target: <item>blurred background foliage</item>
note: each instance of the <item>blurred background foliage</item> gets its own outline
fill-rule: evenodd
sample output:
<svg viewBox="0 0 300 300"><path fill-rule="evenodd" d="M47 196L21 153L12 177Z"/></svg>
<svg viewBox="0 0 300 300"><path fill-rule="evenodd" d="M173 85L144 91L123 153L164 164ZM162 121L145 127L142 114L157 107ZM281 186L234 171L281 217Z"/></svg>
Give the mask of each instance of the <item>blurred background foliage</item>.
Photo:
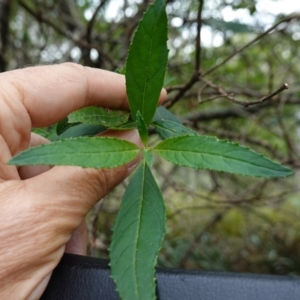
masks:
<svg viewBox="0 0 300 300"><path fill-rule="evenodd" d="M167 99L164 104L186 124L201 134L212 135L238 142L294 169L295 175L289 178L277 180L256 179L215 172L174 167L158 159L155 160L155 173L165 197L167 209L167 234L158 261L161 266L208 270L300 275L300 209L299 184L300 66L300 7L297 1L271 0L167 0L167 7L170 25L169 34L170 59L166 77ZM0 72L34 65L73 62L88 66L114 71L124 65L129 45L138 22L151 1L143 0L70 0L63 1L47 0L0 0ZM89 255L107 258L112 226L127 182L124 182L96 205L87 217L89 236ZM40 133L53 138L53 129L39 129ZM290 89L284 90L283 83L288 83ZM153 134L151 140L155 141L159 138Z"/></svg>

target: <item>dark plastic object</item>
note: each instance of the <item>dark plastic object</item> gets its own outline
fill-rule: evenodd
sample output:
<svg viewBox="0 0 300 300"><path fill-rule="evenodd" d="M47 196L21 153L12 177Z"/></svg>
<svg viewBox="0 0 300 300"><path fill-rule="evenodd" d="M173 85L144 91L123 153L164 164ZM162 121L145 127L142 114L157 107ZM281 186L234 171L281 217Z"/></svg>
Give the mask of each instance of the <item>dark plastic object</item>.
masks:
<svg viewBox="0 0 300 300"><path fill-rule="evenodd" d="M159 300L300 300L300 277L290 276L257 275L215 272L189 271L157 268L157 295ZM65 254L57 268L54 271L48 286L41 299L46 300L120 300L115 290L115 286L113 281L110 277L108 262L104 260L94 258L75 255Z"/></svg>

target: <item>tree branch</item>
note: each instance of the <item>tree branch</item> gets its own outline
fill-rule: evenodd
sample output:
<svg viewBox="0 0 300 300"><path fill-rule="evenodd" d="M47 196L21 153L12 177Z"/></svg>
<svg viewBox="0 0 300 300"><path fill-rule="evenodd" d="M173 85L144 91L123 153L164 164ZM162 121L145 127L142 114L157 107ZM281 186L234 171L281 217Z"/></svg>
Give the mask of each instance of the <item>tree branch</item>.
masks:
<svg viewBox="0 0 300 300"><path fill-rule="evenodd" d="M91 19L90 20L87 25L86 32L86 39L90 44L91 40L91 36L92 30L96 20L96 18L101 8L106 4L107 0L102 0L95 10L93 14Z"/></svg>
<svg viewBox="0 0 300 300"><path fill-rule="evenodd" d="M260 34L255 38L251 41L242 47L238 49L226 58L221 62L213 67L202 74L202 77L204 77L212 73L219 68L225 64L234 57L238 54L245 50L245 49L249 47L268 34L279 26L280 24L292 21L294 19L300 18L300 14L294 14L287 16L276 23L267 30Z"/></svg>
<svg viewBox="0 0 300 300"><path fill-rule="evenodd" d="M196 72L199 72L201 67L201 52L202 48L201 41L201 37L202 19L202 15L204 0L199 0L199 6L197 16L197 28L196 45L195 64L195 68Z"/></svg>
<svg viewBox="0 0 300 300"><path fill-rule="evenodd" d="M219 95L214 96L208 99L201 101L200 99L199 103L203 103L216 99L220 97L223 97L227 99L236 104L243 105L241 106L248 107L252 105L261 104L270 99L276 95L289 88L288 84L284 83L281 87L274 92L268 95L263 97L260 99L256 101L242 101L238 100L230 94L226 93L223 88L214 84L210 81L203 78L202 77L202 81L204 81L207 86L209 86L217 91L218 91Z"/></svg>
<svg viewBox="0 0 300 300"><path fill-rule="evenodd" d="M117 63L108 55L104 52L103 52L102 48L97 45L93 43L89 43L79 38L75 38L74 36L70 35L66 31L62 29L51 21L43 16L42 14L39 14L33 10L22 0L18 0L20 5L31 15L39 22L42 22L48 25L61 35L67 38L71 41L77 46L85 48L90 49L94 48L95 49L100 53L101 57L108 61L112 66L112 68L117 68Z"/></svg>
<svg viewBox="0 0 300 300"><path fill-rule="evenodd" d="M169 108L173 106L176 102L180 100L183 95L197 82L199 81L199 73L197 72L195 72L192 76L190 80L182 87L178 89L178 93L172 98L166 100L163 105L167 108Z"/></svg>

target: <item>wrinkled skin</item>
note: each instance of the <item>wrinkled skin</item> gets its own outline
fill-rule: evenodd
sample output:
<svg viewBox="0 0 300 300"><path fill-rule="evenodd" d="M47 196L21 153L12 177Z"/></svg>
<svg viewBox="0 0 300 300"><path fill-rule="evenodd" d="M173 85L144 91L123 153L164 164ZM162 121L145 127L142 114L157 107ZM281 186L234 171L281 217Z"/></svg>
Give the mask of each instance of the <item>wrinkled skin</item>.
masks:
<svg viewBox="0 0 300 300"><path fill-rule="evenodd" d="M127 165L112 169L83 169L79 167L63 167L31 166L21 167L12 166L5 164L13 156L29 147L49 142L47 140L31 132L32 127L48 126L64 118L71 112L86 106L93 105L117 109L129 109L126 97L124 76L106 71L87 68L73 64L64 64L54 66L32 67L0 74L0 242L0 299L39 299L45 289L53 271L65 251L78 254L86 254L86 231L84 217L96 202L107 194L109 190L125 179L137 163L137 159ZM140 144L136 130L125 132L112 132L108 134ZM161 95L161 100L165 99L165 90Z"/></svg>

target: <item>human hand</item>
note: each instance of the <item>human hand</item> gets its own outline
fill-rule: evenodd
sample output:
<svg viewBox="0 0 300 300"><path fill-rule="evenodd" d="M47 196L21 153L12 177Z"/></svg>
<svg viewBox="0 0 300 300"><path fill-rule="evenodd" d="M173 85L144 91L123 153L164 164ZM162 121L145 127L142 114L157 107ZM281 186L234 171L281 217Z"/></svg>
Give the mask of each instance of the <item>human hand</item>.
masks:
<svg viewBox="0 0 300 300"><path fill-rule="evenodd" d="M79 167L65 167L29 166L17 168L6 164L13 156L29 147L49 142L47 140L31 132L32 127L41 127L48 126L64 118L72 111L91 105L117 109L128 109L124 76L106 71L86 68L72 63L53 66L34 67L0 74L0 229L0 299L38 299L45 289L52 273L65 251L84 255L86 247L86 236L84 217L95 203L106 195L108 191L127 177L137 161L114 169L83 169ZM112 133L118 137L139 144L139 138L135 131ZM161 100L166 96L163 90Z"/></svg>

